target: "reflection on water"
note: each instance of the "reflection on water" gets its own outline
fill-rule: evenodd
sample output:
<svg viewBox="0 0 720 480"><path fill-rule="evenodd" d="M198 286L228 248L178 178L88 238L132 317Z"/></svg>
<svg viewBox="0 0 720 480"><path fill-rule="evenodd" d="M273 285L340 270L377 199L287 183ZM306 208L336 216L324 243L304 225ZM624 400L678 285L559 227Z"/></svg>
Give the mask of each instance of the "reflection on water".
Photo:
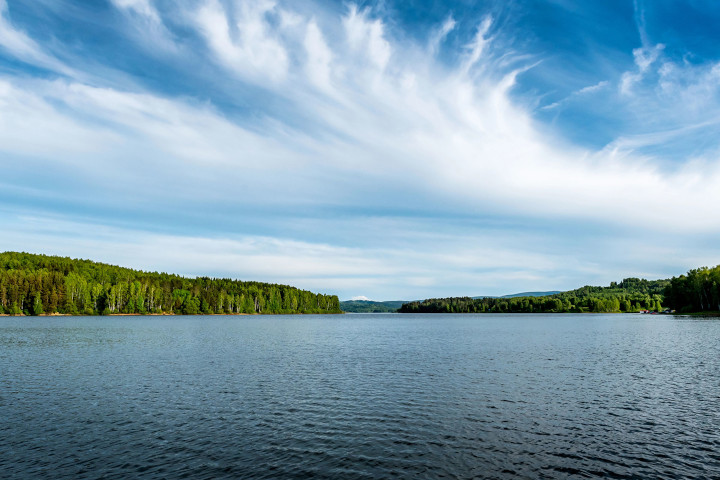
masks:
<svg viewBox="0 0 720 480"><path fill-rule="evenodd" d="M375 315L226 317L126 317L0 318L0 478L439 478L557 478L596 477L629 478L711 478L720 475L720 320L630 315L564 315Z"/></svg>

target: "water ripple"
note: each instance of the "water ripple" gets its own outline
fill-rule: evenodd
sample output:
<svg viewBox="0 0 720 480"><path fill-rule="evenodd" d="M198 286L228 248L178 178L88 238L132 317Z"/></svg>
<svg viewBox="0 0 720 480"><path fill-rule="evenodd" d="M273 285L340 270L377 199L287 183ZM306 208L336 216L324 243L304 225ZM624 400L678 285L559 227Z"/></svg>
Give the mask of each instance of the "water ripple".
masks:
<svg viewBox="0 0 720 480"><path fill-rule="evenodd" d="M246 317L0 319L0 478L156 479L281 478L299 479L442 478L719 478L720 472L720 411L716 408L720 386L720 321L626 315L498 316L349 316Z"/></svg>

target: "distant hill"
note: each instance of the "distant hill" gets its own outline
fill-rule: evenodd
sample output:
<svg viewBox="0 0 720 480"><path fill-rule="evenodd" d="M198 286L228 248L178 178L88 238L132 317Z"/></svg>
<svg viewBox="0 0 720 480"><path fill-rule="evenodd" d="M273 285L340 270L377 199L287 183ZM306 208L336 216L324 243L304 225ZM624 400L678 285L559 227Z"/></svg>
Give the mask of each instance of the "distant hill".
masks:
<svg viewBox="0 0 720 480"><path fill-rule="evenodd" d="M349 300L340 302L340 309L345 312L350 313L395 313L407 301L389 301L379 302L367 300Z"/></svg>
<svg viewBox="0 0 720 480"><path fill-rule="evenodd" d="M549 296L557 294L562 293L561 291L548 291L544 292L525 292L505 295L500 298L506 298L527 297L540 297Z"/></svg>
<svg viewBox="0 0 720 480"><path fill-rule="evenodd" d="M500 296L476 296L471 298L475 299L490 298L505 298L528 297L541 297L553 295L558 294L563 292L559 291L547 291L545 292L526 292L511 294Z"/></svg>

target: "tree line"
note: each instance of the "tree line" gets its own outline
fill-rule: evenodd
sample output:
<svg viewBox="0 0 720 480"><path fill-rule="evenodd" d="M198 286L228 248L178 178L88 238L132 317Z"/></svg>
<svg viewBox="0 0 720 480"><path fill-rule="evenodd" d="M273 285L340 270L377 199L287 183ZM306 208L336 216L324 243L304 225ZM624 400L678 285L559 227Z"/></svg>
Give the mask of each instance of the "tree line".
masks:
<svg viewBox="0 0 720 480"><path fill-rule="evenodd" d="M665 304L681 313L698 312L720 312L720 265L712 268L704 267L688 271L687 275L682 275L671 279L665 291Z"/></svg>
<svg viewBox="0 0 720 480"><path fill-rule="evenodd" d="M670 284L670 280L648 280L636 278L626 278L621 283L613 282L607 287L584 286L578 289L546 296L505 297L497 298L490 297L480 298L462 297L430 299L403 304L399 311L403 313L544 313L637 312L642 310L661 311L663 307L663 299L665 288Z"/></svg>
<svg viewBox="0 0 720 480"><path fill-rule="evenodd" d="M341 301L340 304L341 309L345 312L356 313L396 313L404 302L402 301L385 301L381 302L364 300L350 300L346 301Z"/></svg>
<svg viewBox="0 0 720 480"><path fill-rule="evenodd" d="M140 271L80 259L13 252L0 253L0 314L33 315L58 313L76 315L137 314L161 313L174 314L230 314L341 313L338 296L318 294L285 285L212 278L207 277L187 278L172 274Z"/></svg>

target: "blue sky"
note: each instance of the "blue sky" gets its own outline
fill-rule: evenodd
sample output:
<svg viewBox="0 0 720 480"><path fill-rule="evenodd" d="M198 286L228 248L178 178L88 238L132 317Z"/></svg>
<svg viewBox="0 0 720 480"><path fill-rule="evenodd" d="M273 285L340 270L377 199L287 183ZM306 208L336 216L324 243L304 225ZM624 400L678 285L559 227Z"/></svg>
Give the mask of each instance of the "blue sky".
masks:
<svg viewBox="0 0 720 480"><path fill-rule="evenodd" d="M403 299L569 289L588 284L600 285L629 276L668 277L698 266L720 264L720 48L720 5L710 0L597 1L543 0L514 1L378 2L194 0L0 1L0 248L86 258L143 269L284 283L350 298Z"/></svg>

